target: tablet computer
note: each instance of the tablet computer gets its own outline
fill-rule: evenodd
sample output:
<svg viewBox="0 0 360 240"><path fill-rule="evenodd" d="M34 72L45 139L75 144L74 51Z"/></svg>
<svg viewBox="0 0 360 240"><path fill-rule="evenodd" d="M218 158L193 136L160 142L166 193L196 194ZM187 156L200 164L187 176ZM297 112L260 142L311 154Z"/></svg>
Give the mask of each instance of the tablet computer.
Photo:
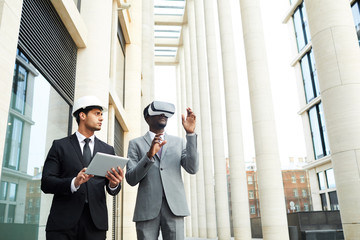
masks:
<svg viewBox="0 0 360 240"><path fill-rule="evenodd" d="M123 169L127 163L128 159L123 157L118 156L104 153L97 152L90 163L85 172L87 174L91 174L93 175L105 177L107 175L107 171L111 172L111 168L115 168L115 170L117 166L119 166Z"/></svg>

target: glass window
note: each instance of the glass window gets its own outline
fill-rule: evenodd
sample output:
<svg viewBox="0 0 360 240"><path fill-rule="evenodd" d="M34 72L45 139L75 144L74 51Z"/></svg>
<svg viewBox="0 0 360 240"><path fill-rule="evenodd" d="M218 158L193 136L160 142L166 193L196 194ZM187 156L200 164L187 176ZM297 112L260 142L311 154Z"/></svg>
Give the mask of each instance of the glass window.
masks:
<svg viewBox="0 0 360 240"><path fill-rule="evenodd" d="M329 194L330 206L331 210L338 210L340 209L339 206L337 195L336 191L331 192L327 193Z"/></svg>
<svg viewBox="0 0 360 240"><path fill-rule="evenodd" d="M253 214L251 215L256 214L256 212L255 205L250 205L250 214Z"/></svg>
<svg viewBox="0 0 360 240"><path fill-rule="evenodd" d="M252 176L248 176L248 184L253 184L253 180Z"/></svg>
<svg viewBox="0 0 360 240"><path fill-rule="evenodd" d="M299 53L307 44L310 40L309 28L307 18L307 16L305 8L305 4L303 3L296 9L293 15L294 28L297 42L298 49Z"/></svg>
<svg viewBox="0 0 360 240"><path fill-rule="evenodd" d="M325 180L324 172L318 172L317 175L318 175L319 189L322 190L326 189Z"/></svg>
<svg viewBox="0 0 360 240"><path fill-rule="evenodd" d="M329 169L325 171L327 183L327 187L330 188L336 188L334 173L333 169Z"/></svg>
<svg viewBox="0 0 360 240"><path fill-rule="evenodd" d="M295 205L296 211L297 212L301 211L301 209L299 205L297 204Z"/></svg>
<svg viewBox="0 0 360 240"><path fill-rule="evenodd" d="M300 177L300 181L301 183L305 183L305 179L304 175L301 175Z"/></svg>
<svg viewBox="0 0 360 240"><path fill-rule="evenodd" d="M321 131L323 138L324 149L325 155L329 155L330 153L330 149L328 140L327 131L325 123L324 111L322 105L322 103L319 103L319 109L320 123Z"/></svg>
<svg viewBox="0 0 360 240"><path fill-rule="evenodd" d="M21 150L22 137L23 133L24 122L19 118L17 116L9 115L8 123L7 126L6 141L5 146L3 166L14 170L18 170L19 166Z"/></svg>
<svg viewBox="0 0 360 240"><path fill-rule="evenodd" d="M1 181L0 192L0 200L6 200L7 198L7 187L8 183L3 181Z"/></svg>
<svg viewBox="0 0 360 240"><path fill-rule="evenodd" d="M304 211L309 211L309 207L308 203L304 203Z"/></svg>
<svg viewBox="0 0 360 240"><path fill-rule="evenodd" d="M296 183L296 176L291 176L292 182L292 183Z"/></svg>
<svg viewBox="0 0 360 240"><path fill-rule="evenodd" d="M4 223L5 221L5 216L6 204L4 204L0 203L0 223Z"/></svg>
<svg viewBox="0 0 360 240"><path fill-rule="evenodd" d="M325 193L321 193L323 194L320 194L321 202L323 211L327 211L328 210L326 197Z"/></svg>
<svg viewBox="0 0 360 240"><path fill-rule="evenodd" d="M17 184L13 183L10 183L9 188L9 201L16 201L17 191Z"/></svg>
<svg viewBox="0 0 360 240"><path fill-rule="evenodd" d="M69 125L69 114L70 106L39 72L32 64L30 58L28 62L19 60L27 58L18 50L14 70L13 89L10 104L4 150L3 163L1 171L0 202L0 223L12 223L16 224L18 231L44 231L47 215L40 225L40 210L45 213L49 211L52 196L41 194L40 187L41 173L38 169L42 169L47 153L54 139L58 139L68 135ZM12 228L7 228L3 226L2 230L7 235L11 234ZM32 240L39 239L32 236L26 239Z"/></svg>
<svg viewBox="0 0 360 240"><path fill-rule="evenodd" d="M253 190L249 190L249 199L254 199L254 191Z"/></svg>
<svg viewBox="0 0 360 240"><path fill-rule="evenodd" d="M358 1L356 1L352 6L352 12L354 20L356 30L359 43L360 46L360 2Z"/></svg>
<svg viewBox="0 0 360 240"><path fill-rule="evenodd" d="M318 159L330 154L330 150L328 141L327 136L327 134L323 112L322 104L320 103L311 108L308 112L311 129L313 143L315 159Z"/></svg>
<svg viewBox="0 0 360 240"><path fill-rule="evenodd" d="M293 191L294 197L298 197L298 189L293 189Z"/></svg>
<svg viewBox="0 0 360 240"><path fill-rule="evenodd" d="M125 90L124 92L125 86L125 48L126 48L125 44L126 44L123 33L119 22L118 25L117 34L118 40L116 46L116 71L115 86L115 90L119 98L122 102L123 106L125 106Z"/></svg>
<svg viewBox="0 0 360 240"><path fill-rule="evenodd" d="M304 189L302 189L302 197L307 197L307 191Z"/></svg>
<svg viewBox="0 0 360 240"><path fill-rule="evenodd" d="M25 110L26 95L28 71L22 66L20 64L16 64L15 66L13 84L11 99L11 108L23 114Z"/></svg>
<svg viewBox="0 0 360 240"><path fill-rule="evenodd" d="M16 205L9 205L7 217L7 223L14 223L15 217L15 213Z"/></svg>
<svg viewBox="0 0 360 240"><path fill-rule="evenodd" d="M317 73L315 64L315 60L314 58L312 49L307 53L306 53L300 61L301 68L302 72L304 88L306 100L307 104L308 103L315 98L320 95L320 92L318 82Z"/></svg>

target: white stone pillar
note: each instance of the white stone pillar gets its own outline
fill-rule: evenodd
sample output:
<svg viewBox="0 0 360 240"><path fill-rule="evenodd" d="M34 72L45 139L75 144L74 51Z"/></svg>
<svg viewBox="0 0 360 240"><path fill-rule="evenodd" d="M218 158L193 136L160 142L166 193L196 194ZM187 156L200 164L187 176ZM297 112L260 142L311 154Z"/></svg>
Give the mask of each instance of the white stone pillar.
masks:
<svg viewBox="0 0 360 240"><path fill-rule="evenodd" d="M202 118L202 122L203 129L211 129L211 132L207 130L202 132L204 149L208 149L204 151L204 174L205 188L206 210L206 222L207 238L217 238L216 214L216 210L214 186L214 157L218 150L224 150L223 131L221 124L215 129L210 125L215 123L213 117L215 115L221 117L221 115L217 113L222 106L216 105L217 106L211 105L210 116L208 110L210 106L208 101L210 100L212 105L213 96L209 97L208 82L212 69L209 69L216 66L210 66L210 62L212 61L211 57L215 57L215 61L217 61L217 55L211 55L212 53L207 52L206 54L201 52L209 51L208 41L215 41L215 36L212 36L208 39L204 29L205 25L204 20L206 20L204 14L204 5L202 1L196 1L195 3L196 17L197 21L202 19L201 25L197 31L199 55L207 55L207 61L199 58L199 70L200 88L202 111L201 115L211 117L211 123L206 119ZM216 131L219 135L215 138L220 139L220 146L216 145L216 148L212 147L211 137L214 142L214 138ZM222 151L223 155L217 160L221 162L225 157L224 151ZM214 19L214 14L211 14L211 19ZM220 86L215 90L220 91ZM204 65L208 64L208 70ZM219 97L216 101L221 102ZM211 28L213 31L214 27L212 24ZM205 16L209 13L205 11ZM209 72L209 76L207 74L207 69ZM212 150L214 155L210 154ZM207 5L210 1L206 1ZM198 22L197 27L198 29Z"/></svg>
<svg viewBox="0 0 360 240"><path fill-rule="evenodd" d="M208 235L209 238L215 238L217 233L216 228L216 223L214 183L214 175L213 170L214 164L213 151L214 147L213 146L211 126L211 116L213 116L212 111L214 111L220 116L221 116L218 112L220 108L210 110L210 104L209 99L211 99L209 92L207 52L205 28L204 5L202 0L195 0L195 17L196 27L197 49L198 64L199 84L200 101L201 109L201 121L202 129L201 133L202 137L204 173L206 204L206 226L205 233L200 233L200 237ZM224 156L220 161L224 161L225 157ZM223 136L223 132L221 132L221 136ZM223 147L224 142L222 142Z"/></svg>
<svg viewBox="0 0 360 240"><path fill-rule="evenodd" d="M335 176L338 200L339 200L341 218L345 239L358 239L360 235L360 175L359 171L360 165L360 110L359 106L360 102L360 52L349 1L344 0L340 1L310 0L305 0L308 17L312 44L318 75L320 90L331 153L331 157Z"/></svg>
<svg viewBox="0 0 360 240"><path fill-rule="evenodd" d="M228 132L229 142L234 142L234 144L229 144L230 177L232 210L234 237L236 239L251 239L251 232L249 210L247 187L246 174L244 163L243 150L242 142L234 139L242 139L241 124L238 123L237 126L231 125L235 128ZM223 122L222 115L218 112L221 107L221 95L218 53L219 51L217 41L219 33L216 32L214 17L216 13L214 8L216 4L214 0L209 2L208 0L204 2L205 10L206 32L208 63L211 100L211 109L212 129L214 145L214 158L220 161L225 158L224 139L223 134ZM240 101L238 97L237 99L233 99L235 103L240 105ZM237 107L238 113L240 117L240 108ZM233 119L232 122L237 121L237 119Z"/></svg>
<svg viewBox="0 0 360 240"><path fill-rule="evenodd" d="M88 43L87 47L78 50L75 89L75 100L81 96L90 95L96 95L104 104L108 104L109 100L110 68L111 57L110 53L112 38L112 22L113 10L112 0L107 0L103 1L99 0L83 2L81 8L81 14L88 31ZM106 142L108 139L108 126L109 121L108 116L108 112L104 112L104 119L101 131L95 133L97 137ZM112 222L110 222L112 210L112 197L107 196L107 204L109 215L109 231L107 231L107 237L110 238L112 234ZM76 122L73 126L73 131L77 130L77 125Z"/></svg>
<svg viewBox="0 0 360 240"><path fill-rule="evenodd" d="M87 47L78 50L77 59L75 90L75 100L81 96L90 95L96 95L105 105L109 102L110 66L111 31L112 21L112 0L106 0L104 1L98 0L82 2L81 9L81 14L88 31L87 37L88 41ZM107 141L107 128L108 124L106 111L104 114L105 120L103 123L101 131L96 132L96 136L105 141ZM77 125L76 122L73 126L73 131L77 130Z"/></svg>
<svg viewBox="0 0 360 240"><path fill-rule="evenodd" d="M238 209L232 212L236 215L233 217L234 223L234 234L238 235L242 234L238 229L243 228L243 234L248 236L249 217L243 209L247 205L247 214L249 210L248 205L247 193L245 198L244 189L247 191L246 178L243 156L243 148L241 122L240 102L239 95L238 79L234 41L234 36L232 28L232 21L229 9L231 9L230 0L218 0L218 13L220 34L224 84L227 125L228 143L230 164L231 192L238 195L231 198L234 200L232 208ZM247 217L238 217L241 215Z"/></svg>
<svg viewBox="0 0 360 240"><path fill-rule="evenodd" d="M188 25L184 25L182 30L183 34L183 46L184 50L185 72L185 85L186 97L185 101L186 107L192 107L192 99L191 78L191 65L190 48L189 33L189 29ZM192 204L191 199L190 182L190 178L189 174L184 173L184 180L185 190L187 194L187 199L190 210ZM192 218L193 217L189 216L185 218L186 234L187 237L192 237Z"/></svg>
<svg viewBox="0 0 360 240"><path fill-rule="evenodd" d="M179 120L180 119L179 127L182 130L178 133L181 133L180 137L181 136L185 137L185 132L183 129L182 122L180 118L181 116L182 113L185 114L185 110L187 106L186 101L186 75L185 64L186 66L185 59L185 52L184 47L186 46L183 46L179 48L180 54L179 62L180 68L180 86L179 86L181 90L180 91L181 96L180 97L180 106L179 104L180 110Z"/></svg>
<svg viewBox="0 0 360 240"><path fill-rule="evenodd" d="M127 155L128 144L129 140L138 137L142 135L141 128L141 121L143 121L143 114L142 116L143 109L141 103L141 70L142 48L142 1L132 1L130 10L131 18L130 32L132 33L131 38L131 43L126 45L126 52L125 81L125 109L129 124L129 131L124 134L124 147ZM137 191L138 186L134 187L128 185L124 180L124 188L122 189L123 199L123 239L136 239L136 233L135 224L132 220L135 206Z"/></svg>
<svg viewBox="0 0 360 240"><path fill-rule="evenodd" d="M262 24L260 4L259 0L240 0L241 15L245 50L246 56L249 87L253 129L255 144L257 171L260 201L261 216L263 239L289 239L284 192L281 170L280 157L278 152L277 135L273 107L273 103L267 61L266 51Z"/></svg>
<svg viewBox="0 0 360 240"><path fill-rule="evenodd" d="M195 17L194 0L187 1L187 12L189 29L189 33L191 56L191 72L192 76L191 80L192 84L192 97L193 109L197 117L196 127L196 131L199 135L198 136L198 141L199 165L199 170L195 176L194 175L190 177L194 182L196 186L195 194L197 199L195 203L197 211L196 222L192 221L193 227L193 237L199 237L199 231L201 227L203 234L206 227L205 204L204 182L203 165L203 160L202 141L203 141L201 121L202 117L200 113L200 109L199 86L199 79L198 62L197 58L198 54L197 50L196 35ZM192 191L194 191L193 187L194 185L192 182ZM191 207L195 209L195 205Z"/></svg>
<svg viewBox="0 0 360 240"><path fill-rule="evenodd" d="M145 1L142 1L142 66L141 64L142 70L142 108L144 108L150 103L154 100L154 0L149 0ZM142 133L148 132L148 125L144 119L142 122Z"/></svg>
<svg viewBox="0 0 360 240"><path fill-rule="evenodd" d="M3 156L4 151L5 139L7 128L8 115L12 90L13 76L15 64L16 54L20 24L21 15L22 9L22 0L15 1L11 0L4 0L0 2L0 74L1 90L2 94L0 96L0 136L2 136L0 139L0 166L2 166ZM0 179L1 177L1 171L0 173Z"/></svg>

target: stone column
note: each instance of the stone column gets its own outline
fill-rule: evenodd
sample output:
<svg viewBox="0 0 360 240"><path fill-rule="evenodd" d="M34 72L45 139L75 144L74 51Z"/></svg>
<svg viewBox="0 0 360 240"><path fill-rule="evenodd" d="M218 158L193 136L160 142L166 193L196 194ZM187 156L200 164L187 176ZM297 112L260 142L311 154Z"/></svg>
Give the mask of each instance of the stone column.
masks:
<svg viewBox="0 0 360 240"><path fill-rule="evenodd" d="M245 199L243 190L247 192L246 178L246 174L244 166L241 122L240 101L239 96L238 77L236 65L236 59L234 43L234 37L232 27L232 21L229 9L231 9L230 0L218 0L218 13L220 34L222 58L225 98L226 112L229 155L230 163L231 191L238 195L234 199L233 208L238 210L233 211L234 228L234 234L239 235L239 228L242 223L243 234L248 235L249 215L245 217L240 217L240 215L246 215L249 211L247 193ZM230 232L225 232L226 235L222 236L222 239L228 239L227 237ZM226 220L226 227L230 229L228 222ZM225 168L225 159L222 166ZM247 206L247 210L241 210ZM241 194L237 188L240 188ZM225 202L222 203L224 206Z"/></svg>
<svg viewBox="0 0 360 240"><path fill-rule="evenodd" d="M182 30L183 34L183 41L185 68L185 85L186 97L185 101L186 107L192 107L192 100L191 95L192 97L191 80L191 67L190 48L189 33L189 29L188 25L184 25ZM187 199L190 210L192 204L191 199L190 182L190 178L189 174L185 173L184 176L184 180L185 190L187 194ZM188 237L192 237L192 220L191 222L192 217L190 216L185 218L186 230L186 236Z"/></svg>
<svg viewBox="0 0 360 240"><path fill-rule="evenodd" d="M213 148L214 158L218 161L225 159L225 155L223 131L223 120L221 114L219 114L219 109L221 109L221 95L218 52L220 51L218 48L219 35L216 31L214 17L216 14L214 7L216 3L214 1L204 1L205 11L206 31L209 77L211 99L210 97L212 111L211 112L213 140L216 147ZM243 147L239 141L235 141L235 144L230 144L229 148L231 196L234 236L235 239L247 239L251 238L251 234L247 186L245 171L243 152ZM229 130L229 141L234 141L234 139L242 139L241 124L238 124L235 129ZM238 98L233 100L240 105ZM238 107L236 110L240 116L239 109ZM235 118L231 121L237 121Z"/></svg>
<svg viewBox="0 0 360 240"><path fill-rule="evenodd" d="M103 1L99 0L83 2L81 8L81 14L88 31L88 42L87 47L78 50L75 89L75 100L81 96L90 95L96 95L104 104L108 104L109 100L110 68L109 69L111 57L110 53L112 37L112 18L113 14L112 9L112 0L107 0ZM104 119L101 131L95 133L97 137L106 142L107 142L109 121L108 116L108 112L104 112ZM112 213L112 197L107 196L107 204L109 213ZM108 239L112 234L112 224L109 220L109 230L107 234ZM73 125L73 131L75 131L78 127L75 122ZM111 218L111 214L109 214L109 219Z"/></svg>
<svg viewBox="0 0 360 240"><path fill-rule="evenodd" d="M204 234L206 226L205 205L204 181L203 166L203 162L202 139L203 141L201 121L202 117L200 112L199 83L198 58L197 60L198 53L197 48L196 35L197 37L195 22L195 17L194 0L187 1L187 11L189 30L189 34L191 55L192 93L192 97L193 109L197 117L196 126L196 131L199 135L198 136L198 141L199 165L199 170L197 174L190 177L194 181L196 182L196 188L195 192L197 200L196 202L197 216L196 222L192 221L193 227L193 237L199 237L199 230L202 229L200 234ZM192 184L192 192L193 190L194 184Z"/></svg>
<svg viewBox="0 0 360 240"><path fill-rule="evenodd" d="M277 135L273 108L271 88L269 77L265 44L262 24L260 4L260 0L240 0L241 15L248 77L253 128L255 144L257 172L260 200L261 217L263 237L265 239L289 239L284 192L281 170L280 157L278 152Z"/></svg>
<svg viewBox="0 0 360 240"><path fill-rule="evenodd" d="M103 1L99 0L93 0L95 1L82 2L81 10L81 14L88 31L88 43L86 48L78 49L76 74L75 93L75 100L80 97L86 95L95 95L105 104L109 103L110 58L110 52L112 17L112 0L107 0ZM107 142L107 127L108 123L107 114L105 111L104 115L105 119L102 126L102 130L96 133L97 137ZM73 130L77 130L77 125L76 122L73 126Z"/></svg>
<svg viewBox="0 0 360 240"><path fill-rule="evenodd" d="M360 110L359 106L360 102L360 52L349 1L305 0L308 17L312 44L318 75L320 90L331 153L331 157L335 176L338 200L339 200L341 218L345 239L358 239L360 235L360 175L359 171L360 165Z"/></svg>
<svg viewBox="0 0 360 240"><path fill-rule="evenodd" d="M145 108L148 104L154 100L154 0L149 0L145 1L142 1L142 66L141 64L142 70L142 108ZM146 122L142 120L142 133L148 132L148 126Z"/></svg>
<svg viewBox="0 0 360 240"><path fill-rule="evenodd" d="M129 132L126 132L124 136L124 147L127 155L128 144L129 140L138 137L142 135L141 128L141 121L143 121L141 99L141 74L142 44L142 1L132 1L130 10L131 18L130 32L132 33L131 38L131 43L126 45L126 51L125 82L125 109L129 124ZM129 185L124 180L123 197L124 204L123 213L123 234L122 239L136 239L135 223L132 221L138 187L133 187Z"/></svg>
<svg viewBox="0 0 360 240"><path fill-rule="evenodd" d="M8 115L12 90L13 76L15 64L16 54L20 24L21 15L22 9L22 5L23 1L21 0L13 1L15 0L2 0L0 3L0 74L1 90L2 94L0 96L0 136L2 136L0 139L0 166L2 166L3 154L4 149L6 132L7 128ZM0 176L1 178L1 171Z"/></svg>
<svg viewBox="0 0 360 240"><path fill-rule="evenodd" d="M209 99L211 99L209 92L209 83L207 55L207 47L206 45L207 41L205 32L205 28L204 5L202 0L195 0L195 16L196 28L197 48L199 83L201 114L202 136L204 173L205 183L206 209L206 232L204 236L208 235L209 238L214 238L217 236L216 225L214 182L214 173L213 168L214 160L212 150L219 146L212 146L213 142L212 139L214 135L211 134L211 117L214 115L212 111L219 116L222 116L218 112L220 108L210 110L210 104ZM222 163L226 156L218 160ZM221 136L223 136L222 128L220 128ZM199 237L202 237L201 232ZM224 142L222 142L223 147Z"/></svg>

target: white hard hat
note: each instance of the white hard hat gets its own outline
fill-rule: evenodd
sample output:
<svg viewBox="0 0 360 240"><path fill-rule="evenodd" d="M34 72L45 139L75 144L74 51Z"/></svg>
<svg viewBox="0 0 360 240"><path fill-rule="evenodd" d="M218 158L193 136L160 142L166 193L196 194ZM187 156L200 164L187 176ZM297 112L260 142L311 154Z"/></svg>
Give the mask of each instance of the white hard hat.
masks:
<svg viewBox="0 0 360 240"><path fill-rule="evenodd" d="M93 96L84 96L82 97L81 97L75 101L73 107L72 114L74 117L74 113L80 109L85 109L86 107L93 106L97 106L101 107L103 112L105 112L107 109L101 102L97 97Z"/></svg>

